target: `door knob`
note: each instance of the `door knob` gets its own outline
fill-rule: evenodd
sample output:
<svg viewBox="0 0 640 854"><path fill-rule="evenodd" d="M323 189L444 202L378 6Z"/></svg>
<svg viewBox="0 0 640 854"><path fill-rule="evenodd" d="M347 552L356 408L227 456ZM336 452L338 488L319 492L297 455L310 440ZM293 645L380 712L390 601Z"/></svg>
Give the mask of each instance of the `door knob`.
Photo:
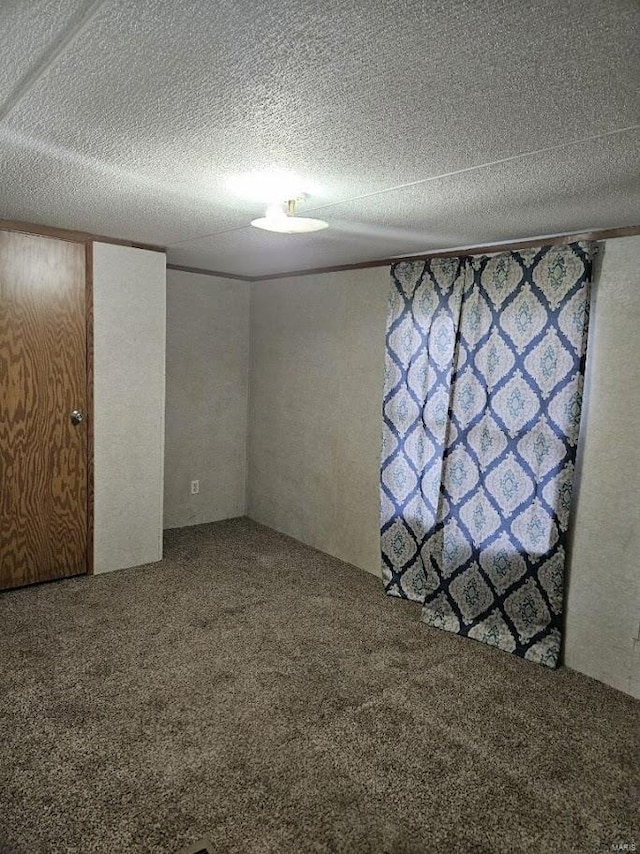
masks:
<svg viewBox="0 0 640 854"><path fill-rule="evenodd" d="M70 417L71 421L73 425L77 425L82 423L84 419L84 416L82 411L76 409L71 412Z"/></svg>

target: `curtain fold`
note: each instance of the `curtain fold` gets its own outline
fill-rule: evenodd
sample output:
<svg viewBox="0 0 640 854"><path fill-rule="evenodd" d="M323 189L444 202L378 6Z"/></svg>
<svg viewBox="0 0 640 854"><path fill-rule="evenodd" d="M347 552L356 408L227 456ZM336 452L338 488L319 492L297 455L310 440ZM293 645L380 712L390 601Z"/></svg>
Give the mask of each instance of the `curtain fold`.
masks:
<svg viewBox="0 0 640 854"><path fill-rule="evenodd" d="M383 577L387 594L420 602L425 623L476 639L550 667L557 666L561 641L566 543L582 398L593 244L577 243L488 256L397 263L392 267L386 339L381 478L381 545Z"/></svg>

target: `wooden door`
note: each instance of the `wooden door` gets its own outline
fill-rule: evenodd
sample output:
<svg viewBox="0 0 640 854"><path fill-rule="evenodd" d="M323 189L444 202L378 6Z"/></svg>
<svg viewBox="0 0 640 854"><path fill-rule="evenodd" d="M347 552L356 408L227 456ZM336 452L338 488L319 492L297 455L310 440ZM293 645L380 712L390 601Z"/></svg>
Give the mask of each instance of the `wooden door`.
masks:
<svg viewBox="0 0 640 854"><path fill-rule="evenodd" d="M85 244L16 232L0 231L0 588L9 588L87 572L87 429L86 422L87 386L85 289L86 275ZM80 410L85 417L82 423L75 425L71 419L72 410Z"/></svg>

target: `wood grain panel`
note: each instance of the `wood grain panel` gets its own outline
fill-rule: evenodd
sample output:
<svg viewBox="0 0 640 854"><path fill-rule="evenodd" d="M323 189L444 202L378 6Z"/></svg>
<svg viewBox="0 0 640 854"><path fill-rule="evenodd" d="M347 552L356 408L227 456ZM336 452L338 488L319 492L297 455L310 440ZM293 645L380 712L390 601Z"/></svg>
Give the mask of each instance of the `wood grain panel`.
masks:
<svg viewBox="0 0 640 854"><path fill-rule="evenodd" d="M87 445L85 424L73 426L69 414L75 408L86 410L85 245L27 234L0 231L0 587L8 588L86 572L87 539Z"/></svg>
<svg viewBox="0 0 640 854"><path fill-rule="evenodd" d="M93 575L94 569L94 393L94 333L93 290L93 257L94 243L86 243L85 273L86 333L86 418L87 466L87 534L86 567L87 574Z"/></svg>

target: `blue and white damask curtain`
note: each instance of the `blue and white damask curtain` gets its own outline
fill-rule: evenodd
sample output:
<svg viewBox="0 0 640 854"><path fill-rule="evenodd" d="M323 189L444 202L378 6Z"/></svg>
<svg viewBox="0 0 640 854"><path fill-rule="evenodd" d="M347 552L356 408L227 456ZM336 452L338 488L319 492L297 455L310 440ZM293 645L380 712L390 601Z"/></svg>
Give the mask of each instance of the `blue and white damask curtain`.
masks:
<svg viewBox="0 0 640 854"><path fill-rule="evenodd" d="M552 668L557 665L561 641L566 543L580 415L587 334L592 245L579 243L489 256L396 263L392 268L386 347L381 484L381 537L383 577L387 594L421 602L425 623L479 640Z"/></svg>

